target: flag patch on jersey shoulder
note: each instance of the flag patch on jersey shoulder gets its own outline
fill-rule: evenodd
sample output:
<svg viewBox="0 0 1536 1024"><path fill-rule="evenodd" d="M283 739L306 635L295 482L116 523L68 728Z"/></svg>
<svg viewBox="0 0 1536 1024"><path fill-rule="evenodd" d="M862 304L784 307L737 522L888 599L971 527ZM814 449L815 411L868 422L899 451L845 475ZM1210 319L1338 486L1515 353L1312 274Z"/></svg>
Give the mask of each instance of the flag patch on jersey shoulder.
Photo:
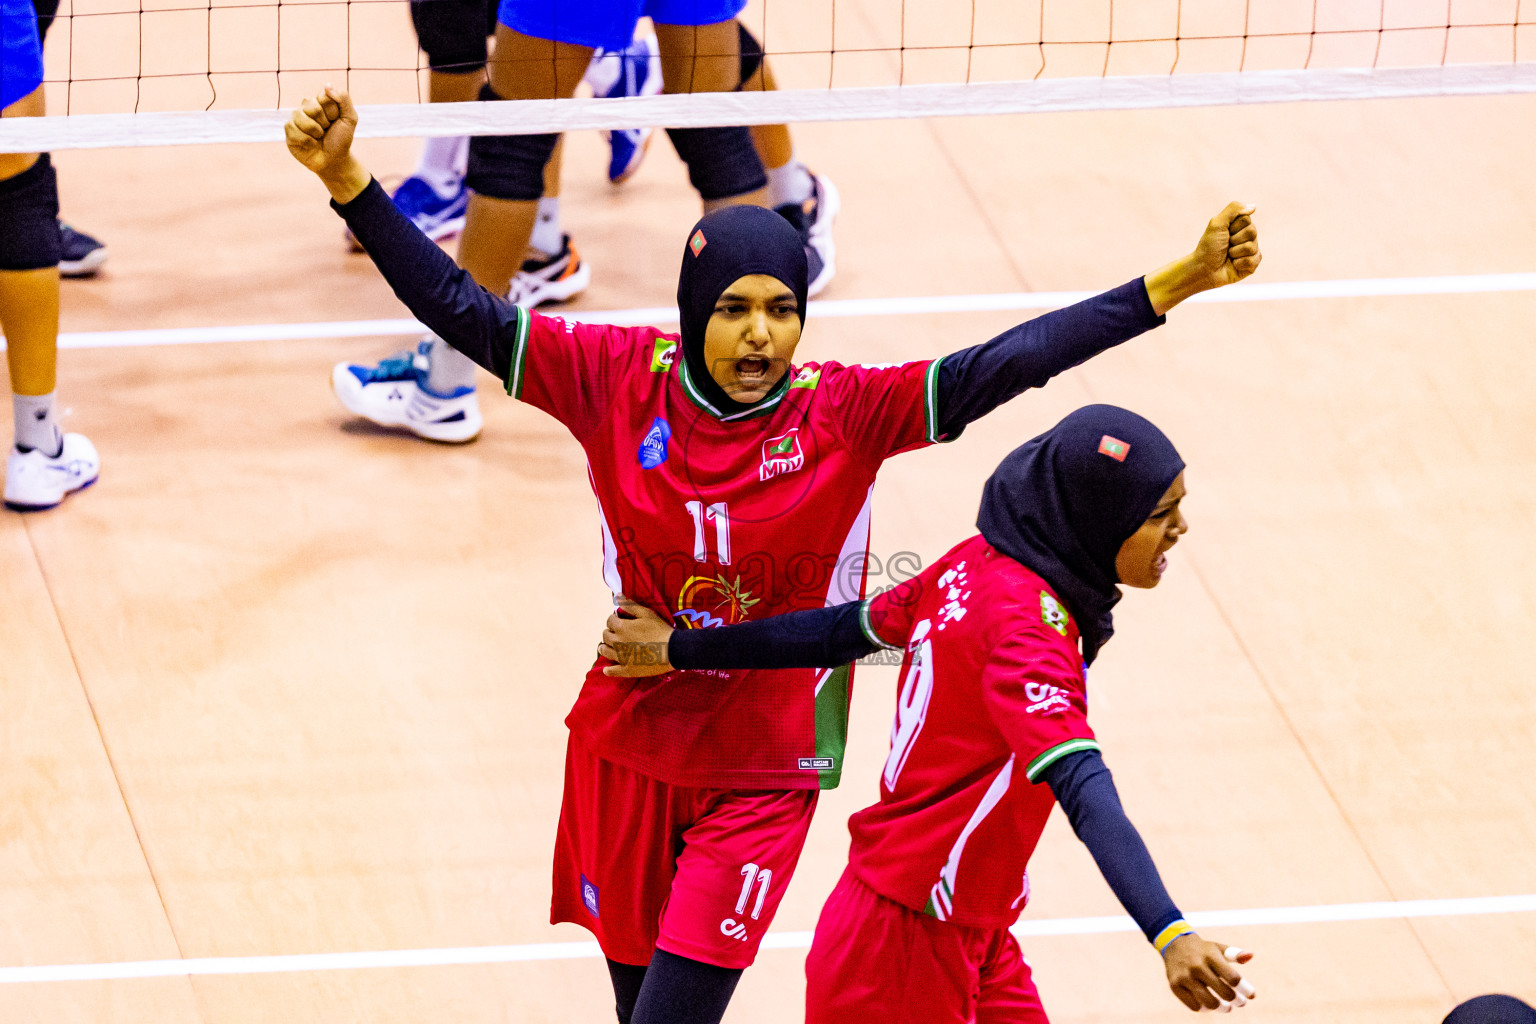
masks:
<svg viewBox="0 0 1536 1024"><path fill-rule="evenodd" d="M706 246L707 242L701 228L696 230L689 243L689 247L695 257L698 257L702 250Z"/></svg>
<svg viewBox="0 0 1536 1024"><path fill-rule="evenodd" d="M1065 609L1056 598L1049 593L1042 591L1040 596L1042 621L1063 636L1066 636L1070 617Z"/></svg>
<svg viewBox="0 0 1536 1024"><path fill-rule="evenodd" d="M798 426L783 434L764 441L762 448L762 461L760 467L760 481L765 482L777 476L801 469L805 464L805 457L798 434Z"/></svg>
<svg viewBox="0 0 1536 1024"><path fill-rule="evenodd" d="M1102 436L1098 450L1098 453L1106 455L1123 463L1129 452L1129 444L1106 434Z"/></svg>
<svg viewBox="0 0 1536 1024"><path fill-rule="evenodd" d="M678 342L673 338L657 338L654 344L650 367L650 372L659 373L667 372L673 366Z"/></svg>

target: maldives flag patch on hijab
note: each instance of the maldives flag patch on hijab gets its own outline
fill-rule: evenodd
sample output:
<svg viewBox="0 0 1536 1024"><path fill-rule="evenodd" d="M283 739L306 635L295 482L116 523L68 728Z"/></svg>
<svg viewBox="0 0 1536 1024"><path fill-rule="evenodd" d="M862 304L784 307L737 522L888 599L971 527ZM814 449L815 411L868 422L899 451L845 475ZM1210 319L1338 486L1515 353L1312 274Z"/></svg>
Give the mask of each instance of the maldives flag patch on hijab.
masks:
<svg viewBox="0 0 1536 1024"><path fill-rule="evenodd" d="M1098 453L1106 455L1120 462L1124 462L1130 447L1127 443L1106 434L1101 437Z"/></svg>
<svg viewBox="0 0 1536 1024"><path fill-rule="evenodd" d="M696 258L698 256L707 243L704 235L701 229L696 230L689 243L689 247Z"/></svg>

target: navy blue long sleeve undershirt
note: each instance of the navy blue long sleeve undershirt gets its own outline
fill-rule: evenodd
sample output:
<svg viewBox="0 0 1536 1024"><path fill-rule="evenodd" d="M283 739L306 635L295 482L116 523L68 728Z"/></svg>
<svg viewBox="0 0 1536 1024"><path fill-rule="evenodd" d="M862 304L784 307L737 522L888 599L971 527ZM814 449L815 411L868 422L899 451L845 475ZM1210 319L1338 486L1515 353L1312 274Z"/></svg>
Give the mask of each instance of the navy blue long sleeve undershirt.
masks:
<svg viewBox="0 0 1536 1024"><path fill-rule="evenodd" d="M1150 941L1181 916L1166 890L1142 838L1124 812L1109 769L1097 751L1085 751L1063 757L1045 769L1040 779L1047 783L1080 840L1087 846L1108 885ZM865 634L860 619L860 601L796 612L725 627L703 630L674 630L668 645L668 660L677 669L832 667L853 661L878 649L874 641Z"/></svg>
<svg viewBox="0 0 1536 1024"><path fill-rule="evenodd" d="M1138 278L1119 287L1020 324L985 343L954 352L940 361L937 384L940 437L957 438L965 426L1027 389L1044 385L1050 378L1165 322L1153 312L1143 279ZM505 381L516 334L516 307L482 288L405 217L375 179L359 196L345 204L332 203L398 297L423 324L457 350Z"/></svg>

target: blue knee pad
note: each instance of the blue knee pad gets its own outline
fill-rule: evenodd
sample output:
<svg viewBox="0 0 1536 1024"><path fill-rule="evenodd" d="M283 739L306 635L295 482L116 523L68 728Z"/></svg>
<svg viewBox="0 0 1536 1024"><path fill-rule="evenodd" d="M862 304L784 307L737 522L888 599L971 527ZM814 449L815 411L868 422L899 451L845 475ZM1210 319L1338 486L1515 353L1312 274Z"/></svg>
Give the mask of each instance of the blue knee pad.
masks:
<svg viewBox="0 0 1536 1024"><path fill-rule="evenodd" d="M559 137L557 133L531 135L475 136L470 139L465 183L472 192L492 198L533 202L543 197L543 173ZM502 99L487 85L482 87L479 98L483 100Z"/></svg>
<svg viewBox="0 0 1536 1024"><path fill-rule="evenodd" d="M60 232L57 218L59 209L56 176L49 154L43 153L27 171L0 181L0 223L5 227L0 233L0 271L28 271L56 266L60 259Z"/></svg>
<svg viewBox="0 0 1536 1024"><path fill-rule="evenodd" d="M688 166L690 181L702 199L709 201L733 197L765 187L767 178L747 126L700 128L668 128L667 132L679 156Z"/></svg>

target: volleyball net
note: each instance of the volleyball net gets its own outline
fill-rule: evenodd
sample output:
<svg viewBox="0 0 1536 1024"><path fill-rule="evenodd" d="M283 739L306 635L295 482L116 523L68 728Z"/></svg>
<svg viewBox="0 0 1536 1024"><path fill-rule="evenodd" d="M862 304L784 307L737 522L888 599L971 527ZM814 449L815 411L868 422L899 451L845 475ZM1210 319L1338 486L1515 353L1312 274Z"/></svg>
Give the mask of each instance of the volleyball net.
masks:
<svg viewBox="0 0 1536 1024"><path fill-rule="evenodd" d="M348 88L364 113L359 135L371 137L494 134L656 126L676 127L1418 96L1536 92L1536 0L752 0L740 19L762 43L779 87L776 91L505 102L427 104L426 61L417 46L406 0L62 0L45 45L47 117L0 120L0 152L278 140L288 110L329 83Z"/></svg>

